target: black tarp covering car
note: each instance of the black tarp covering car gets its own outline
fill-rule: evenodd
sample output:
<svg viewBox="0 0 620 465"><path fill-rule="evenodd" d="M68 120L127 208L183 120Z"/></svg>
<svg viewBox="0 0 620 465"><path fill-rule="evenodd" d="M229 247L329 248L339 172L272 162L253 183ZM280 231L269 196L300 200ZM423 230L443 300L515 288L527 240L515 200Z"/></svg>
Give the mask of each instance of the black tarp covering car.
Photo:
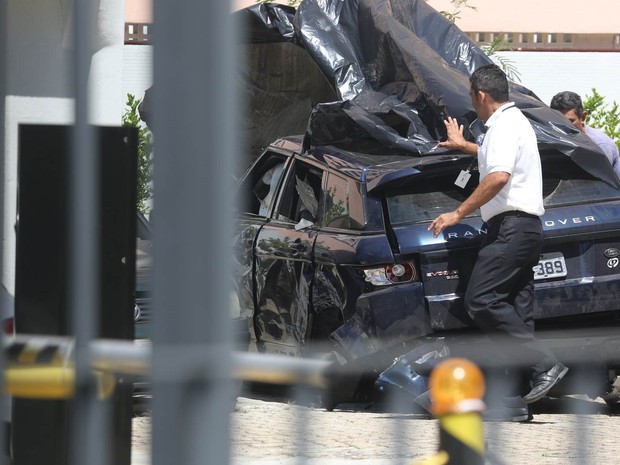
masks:
<svg viewBox="0 0 620 465"><path fill-rule="evenodd" d="M276 138L286 135L304 133L313 107L318 103L338 100L336 94L313 59L299 43L292 23L296 9L287 6L268 3L258 3L236 13L242 26L242 33L237 81L243 131L242 136L247 147L246 159L241 164L244 169Z"/></svg>
<svg viewBox="0 0 620 465"><path fill-rule="evenodd" d="M305 147L331 145L353 150L396 151L418 156L441 153L436 147L437 141L445 138L444 117L453 116L466 126L470 138L479 126L469 95L469 75L478 67L493 61L455 25L422 0L304 0L294 14L290 7L273 4L257 4L235 13L245 19L243 33L248 61L240 73L240 82L247 106L246 126L248 144L254 158L273 138L306 131ZM592 175L617 187L620 183L609 167L607 159L594 143L576 130L564 116L548 107L531 90L511 82L510 97L529 119L537 135L541 152L558 151L570 157Z"/></svg>

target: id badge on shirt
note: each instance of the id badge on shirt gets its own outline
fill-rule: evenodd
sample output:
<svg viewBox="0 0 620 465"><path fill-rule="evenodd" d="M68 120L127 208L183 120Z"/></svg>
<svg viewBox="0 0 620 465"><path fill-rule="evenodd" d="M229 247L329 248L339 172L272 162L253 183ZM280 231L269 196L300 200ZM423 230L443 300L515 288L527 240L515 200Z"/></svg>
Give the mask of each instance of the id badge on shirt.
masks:
<svg viewBox="0 0 620 465"><path fill-rule="evenodd" d="M455 181L454 184L459 187L464 189L466 186L468 182L471 177L471 174L469 170L461 170L459 175Z"/></svg>

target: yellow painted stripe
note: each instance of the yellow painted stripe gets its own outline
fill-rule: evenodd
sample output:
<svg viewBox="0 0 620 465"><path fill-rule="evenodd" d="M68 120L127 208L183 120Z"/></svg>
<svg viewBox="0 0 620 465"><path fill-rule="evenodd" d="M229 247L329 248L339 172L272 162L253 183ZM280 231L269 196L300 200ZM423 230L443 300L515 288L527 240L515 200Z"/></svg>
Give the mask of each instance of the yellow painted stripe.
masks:
<svg viewBox="0 0 620 465"><path fill-rule="evenodd" d="M39 347L34 347L26 345L22 349L17 357L17 363L22 364L32 364L36 363L37 356L41 348Z"/></svg>
<svg viewBox="0 0 620 465"><path fill-rule="evenodd" d="M74 393L75 372L72 367L43 366L38 365L9 367L5 371L5 386L4 393L14 397L37 399L67 399L72 397ZM112 395L116 386L116 378L113 374L95 371L94 374L97 384L98 399L105 399Z"/></svg>
<svg viewBox="0 0 620 465"><path fill-rule="evenodd" d="M418 461L414 461L411 465L447 465L449 460L449 454L445 451L439 451L436 455Z"/></svg>
<svg viewBox="0 0 620 465"><path fill-rule="evenodd" d="M440 417L440 427L472 449L484 456L485 452L482 418L479 413L472 412L461 414L448 414Z"/></svg>
<svg viewBox="0 0 620 465"><path fill-rule="evenodd" d="M59 352L56 352L53 357L51 361L51 364L56 366L60 366L64 365L66 361L65 356Z"/></svg>
<svg viewBox="0 0 620 465"><path fill-rule="evenodd" d="M97 395L100 400L105 399L111 396L115 390L116 384L116 378L113 374L95 371L93 373L96 379L97 383Z"/></svg>
<svg viewBox="0 0 620 465"><path fill-rule="evenodd" d="M75 375L74 368L62 367L38 366L19 367L10 367L5 370L5 394L16 397L30 398L35 399L67 399L73 396L74 389Z"/></svg>

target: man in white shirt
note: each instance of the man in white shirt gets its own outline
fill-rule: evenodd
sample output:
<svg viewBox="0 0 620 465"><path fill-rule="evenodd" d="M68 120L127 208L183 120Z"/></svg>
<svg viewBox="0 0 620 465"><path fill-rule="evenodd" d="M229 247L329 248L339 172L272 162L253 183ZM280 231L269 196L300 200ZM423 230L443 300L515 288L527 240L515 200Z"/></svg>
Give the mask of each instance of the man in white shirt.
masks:
<svg viewBox="0 0 620 465"><path fill-rule="evenodd" d="M480 208L482 218L487 224L487 234L481 246L465 296L465 306L470 316L481 329L499 341L506 352L517 349L539 360L531 366L531 391L522 398L527 404L542 399L568 370L547 347L535 338L533 314L533 267L537 264L543 243L543 231L539 216L544 213L542 191L542 172L536 137L528 120L514 104L508 101L509 94L507 78L502 70L495 65L486 65L477 69L470 78L472 103L479 119L483 120L487 129L483 139L476 143L465 141L462 128L453 117L445 121L448 137L440 146L460 150L478 158L480 181L473 193L454 211L440 215L429 226L435 237L447 228L457 224L467 215Z"/></svg>

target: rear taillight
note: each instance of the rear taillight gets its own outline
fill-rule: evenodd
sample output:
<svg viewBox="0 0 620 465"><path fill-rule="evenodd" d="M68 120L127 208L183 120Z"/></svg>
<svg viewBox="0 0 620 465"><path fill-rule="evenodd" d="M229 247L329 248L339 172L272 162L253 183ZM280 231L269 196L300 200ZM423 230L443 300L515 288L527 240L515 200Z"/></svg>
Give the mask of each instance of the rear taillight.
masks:
<svg viewBox="0 0 620 465"><path fill-rule="evenodd" d="M8 335L13 336L15 332L14 329L14 318L9 318L2 320L2 329L4 333L4 334Z"/></svg>
<svg viewBox="0 0 620 465"><path fill-rule="evenodd" d="M365 280L370 283L376 286L382 286L410 282L415 281L417 277L417 273L414 265L410 262L406 262L401 264L392 264L363 270L366 276Z"/></svg>

